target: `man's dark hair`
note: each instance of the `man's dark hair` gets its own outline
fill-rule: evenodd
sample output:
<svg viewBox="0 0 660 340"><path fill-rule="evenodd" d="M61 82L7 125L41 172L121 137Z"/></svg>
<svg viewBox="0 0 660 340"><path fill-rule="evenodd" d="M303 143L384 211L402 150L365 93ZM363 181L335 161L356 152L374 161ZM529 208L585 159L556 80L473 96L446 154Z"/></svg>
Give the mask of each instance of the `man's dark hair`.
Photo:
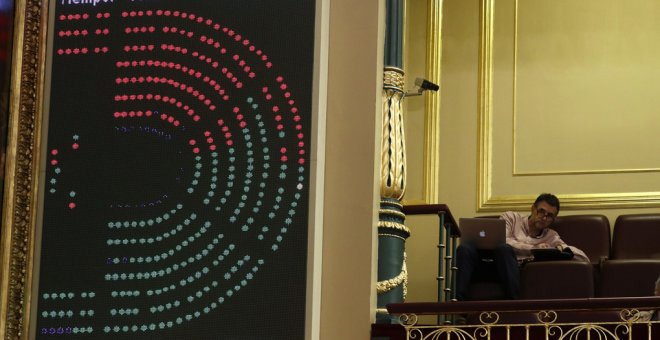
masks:
<svg viewBox="0 0 660 340"><path fill-rule="evenodd" d="M549 204L549 205L557 208L557 213L559 212L560 208L560 204L559 200L555 195L548 193L542 193L542 194L538 196L534 203L535 207L538 203L543 201Z"/></svg>

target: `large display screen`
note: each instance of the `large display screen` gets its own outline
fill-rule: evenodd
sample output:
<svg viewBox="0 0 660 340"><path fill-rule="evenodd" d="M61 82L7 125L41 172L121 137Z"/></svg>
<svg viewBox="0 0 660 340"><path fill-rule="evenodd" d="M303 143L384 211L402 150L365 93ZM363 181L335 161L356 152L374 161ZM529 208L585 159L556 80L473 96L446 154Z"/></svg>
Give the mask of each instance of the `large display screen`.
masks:
<svg viewBox="0 0 660 340"><path fill-rule="evenodd" d="M37 305L36 339L299 339L304 337L310 141L315 1L211 0L56 0L51 8L51 33L47 102L45 171L42 175L43 199Z"/></svg>

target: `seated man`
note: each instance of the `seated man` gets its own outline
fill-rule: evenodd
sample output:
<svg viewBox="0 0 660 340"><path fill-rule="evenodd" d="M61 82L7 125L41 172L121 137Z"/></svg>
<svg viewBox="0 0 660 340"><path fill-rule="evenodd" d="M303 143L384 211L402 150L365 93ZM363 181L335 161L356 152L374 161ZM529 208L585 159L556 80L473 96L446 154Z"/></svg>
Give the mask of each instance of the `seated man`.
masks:
<svg viewBox="0 0 660 340"><path fill-rule="evenodd" d="M554 221L559 211L560 206L558 198L551 194L541 194L532 205L530 215L524 216L516 212L505 212L499 218L506 221L506 244L499 245L494 251L485 252L468 243L463 243L457 248L456 261L458 268L456 280L456 292L458 300L469 300L468 292L471 281L476 274L489 272L488 267L494 268L505 295L509 299L518 299L520 289L520 264L532 257L531 250L541 248L556 248L562 250L568 246L573 253L576 260L589 261L585 253L575 247L569 246L562 240L556 231L548 228Z"/></svg>

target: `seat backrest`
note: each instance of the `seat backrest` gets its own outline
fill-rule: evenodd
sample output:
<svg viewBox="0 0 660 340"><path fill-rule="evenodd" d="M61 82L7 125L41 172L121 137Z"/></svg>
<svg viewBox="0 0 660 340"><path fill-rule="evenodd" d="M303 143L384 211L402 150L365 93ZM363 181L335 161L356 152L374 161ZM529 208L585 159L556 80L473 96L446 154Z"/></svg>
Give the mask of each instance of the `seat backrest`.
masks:
<svg viewBox="0 0 660 340"><path fill-rule="evenodd" d="M603 257L610 258L610 224L608 218L603 215L570 215L568 216L559 216L551 226L551 228L558 232L563 241L584 251L589 258L592 264L598 264Z"/></svg>
<svg viewBox="0 0 660 340"><path fill-rule="evenodd" d="M593 298L595 294L593 275L593 270L594 266L585 262L575 261L549 261L545 262L533 262L525 264L521 269L521 299L557 299L580 298Z"/></svg>
<svg viewBox="0 0 660 340"><path fill-rule="evenodd" d="M604 261L600 273L600 287L598 295L601 297L623 297L646 296L652 296L654 292L655 282L658 278L660 274L660 260L641 259L637 260L628 259L626 260L614 260Z"/></svg>
<svg viewBox="0 0 660 340"><path fill-rule="evenodd" d="M617 219L614 226L613 234L611 259L660 259L660 214L631 214L629 215L620 215Z"/></svg>

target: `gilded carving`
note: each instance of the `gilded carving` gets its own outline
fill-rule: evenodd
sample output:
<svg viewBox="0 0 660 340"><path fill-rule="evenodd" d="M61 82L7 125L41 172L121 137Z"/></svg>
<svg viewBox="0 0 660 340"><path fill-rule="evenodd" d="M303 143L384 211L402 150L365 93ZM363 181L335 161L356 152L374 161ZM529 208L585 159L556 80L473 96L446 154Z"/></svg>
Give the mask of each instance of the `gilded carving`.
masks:
<svg viewBox="0 0 660 340"><path fill-rule="evenodd" d="M406 170L405 155L405 139L403 123L402 101L404 96L403 88L403 71L397 68L389 67L384 70L384 80L382 96L382 105L383 119L381 149L381 162L380 191L381 197L393 198L400 200L403 196L405 192L405 174Z"/></svg>
<svg viewBox="0 0 660 340"><path fill-rule="evenodd" d="M0 309L0 336L4 339L18 339L27 338L31 284L36 200L36 187L35 180L38 157L38 149L40 97L42 88L42 50L45 27L44 14L46 4L35 0L17 0L16 5L14 52L12 70L12 93L10 105L8 145L7 149L6 194L3 210L3 225L1 250L3 267L1 272L2 294Z"/></svg>

